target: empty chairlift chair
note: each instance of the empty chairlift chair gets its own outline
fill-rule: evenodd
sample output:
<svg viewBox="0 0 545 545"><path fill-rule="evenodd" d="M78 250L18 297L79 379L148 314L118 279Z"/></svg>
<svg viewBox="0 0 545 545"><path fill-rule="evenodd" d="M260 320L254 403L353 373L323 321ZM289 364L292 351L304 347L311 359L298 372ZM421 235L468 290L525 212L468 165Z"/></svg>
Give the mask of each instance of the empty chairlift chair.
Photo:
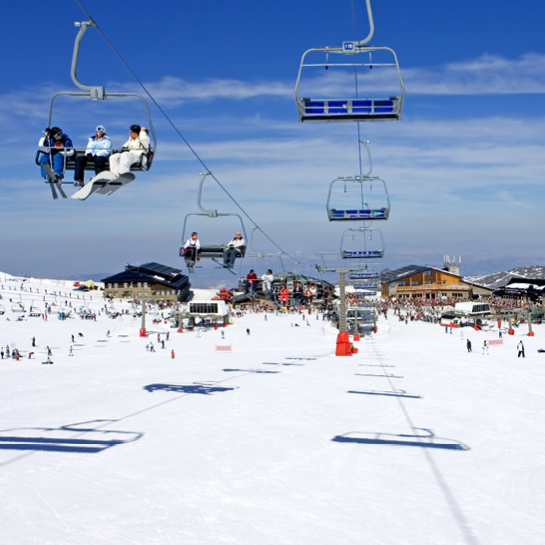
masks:
<svg viewBox="0 0 545 545"><path fill-rule="evenodd" d="M343 259L375 259L384 257L384 243L380 230L362 227L358 228L347 229L342 236L340 252Z"/></svg>
<svg viewBox="0 0 545 545"><path fill-rule="evenodd" d="M331 182L326 207L329 221L364 221L387 220L389 216L390 202L385 183L380 178L365 176L356 176L352 177L339 177Z"/></svg>
<svg viewBox="0 0 545 545"><path fill-rule="evenodd" d="M388 47L367 45L374 32L374 27L370 4L370 0L366 0L370 29L369 35L362 41L343 42L341 46L312 48L303 53L295 88L295 99L298 115L301 122L348 122L397 121L401 118L405 94L405 89L397 57L394 51ZM311 75L319 70L321 74Z"/></svg>

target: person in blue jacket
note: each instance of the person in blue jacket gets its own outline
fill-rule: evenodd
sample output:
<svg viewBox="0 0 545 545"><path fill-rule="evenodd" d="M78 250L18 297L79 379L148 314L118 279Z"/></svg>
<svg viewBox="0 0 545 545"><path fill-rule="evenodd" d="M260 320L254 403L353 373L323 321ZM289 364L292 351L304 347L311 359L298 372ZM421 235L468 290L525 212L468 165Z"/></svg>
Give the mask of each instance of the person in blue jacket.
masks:
<svg viewBox="0 0 545 545"><path fill-rule="evenodd" d="M90 137L87 146L85 155L76 157L74 180L74 186L83 187L84 183L84 172L88 161L94 161L95 173L97 175L109 168L109 157L111 153L112 144L110 139L106 134L106 128L102 125L98 125L94 136Z"/></svg>
<svg viewBox="0 0 545 545"><path fill-rule="evenodd" d="M51 182L58 182L62 181L64 174L65 158L74 154L73 144L70 138L58 126L44 131L43 136L39 142L40 149L38 162L41 167L41 173L44 178Z"/></svg>

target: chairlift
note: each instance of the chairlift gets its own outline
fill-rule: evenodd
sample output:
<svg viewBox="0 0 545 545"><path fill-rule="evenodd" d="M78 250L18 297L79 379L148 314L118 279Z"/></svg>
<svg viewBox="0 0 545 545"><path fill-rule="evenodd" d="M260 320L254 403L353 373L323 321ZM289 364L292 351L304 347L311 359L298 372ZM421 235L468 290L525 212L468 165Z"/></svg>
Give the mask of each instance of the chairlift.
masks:
<svg viewBox="0 0 545 545"><path fill-rule="evenodd" d="M182 236L182 245L186 242L189 232L187 229L187 225L189 217L197 216L213 218L226 217L236 217L240 223L240 230L247 245L248 239L242 218L239 214L231 213L218 213L218 211L213 209L208 210L203 207L201 203L204 182L211 172L206 172L201 174L202 177L200 181L197 200L197 204L202 213L193 213L187 214L184 220ZM236 272L223 266L223 254L228 245L228 241L214 244L202 244L197 258L209 258L217 263L230 272L236 275ZM240 256L237 258L244 258L246 253L247 246L242 246L239 248ZM193 273L194 262L192 266L186 259L189 273ZM180 247L180 254L183 258L183 247Z"/></svg>
<svg viewBox="0 0 545 545"><path fill-rule="evenodd" d="M20 302L14 302L11 307L11 311L17 313L22 313L26 312L24 305Z"/></svg>
<svg viewBox="0 0 545 545"><path fill-rule="evenodd" d="M343 42L341 46L311 48L303 54L298 73L295 89L295 100L300 122L349 122L398 121L401 117L405 94L405 89L397 57L394 51L388 47L367 45L374 33L374 25L371 8L370 0L366 0L370 31L365 40ZM359 90L363 91L367 97L381 84L382 76L380 72L386 70L391 71L396 80L395 88L380 89L382 96L378 98L361 98ZM303 68L308 75L308 69L326 69L327 75L313 80L303 75ZM340 62L330 62L329 56L344 55ZM300 89L304 79L304 90ZM302 92L311 96L301 96ZM366 60L360 60L363 54Z"/></svg>
<svg viewBox="0 0 545 545"><path fill-rule="evenodd" d="M48 120L48 127L52 127L53 113L53 105L56 98L60 96L65 96L80 97L92 100L99 101L114 98L135 97L142 101L148 120L148 125L151 135L150 147L147 153L143 154L140 162L136 163L131 166L131 171L148 171L151 167L157 147L157 140L148 105L144 97L136 93L107 93L104 87L98 86L85 86L78 81L76 74L81 40L89 27L97 27L95 21L76 22L75 26L80 28L75 40L71 69L71 76L74 83L83 92L61 92L54 94L50 101ZM75 170L75 163L78 156L85 155L86 147L73 147L75 153L70 156L64 156L64 170L68 171ZM91 162L86 165L85 170L94 170L94 164ZM120 148L112 148L112 154L124 151ZM35 159L38 164L39 158L40 151ZM49 149L43 149L43 152L49 153Z"/></svg>
<svg viewBox="0 0 545 545"><path fill-rule="evenodd" d="M379 278L379 273L371 269L367 263L362 266L349 270L349 280L373 280Z"/></svg>
<svg viewBox="0 0 545 545"><path fill-rule="evenodd" d="M390 202L385 183L380 178L361 176L339 177L331 182L326 207L329 221L364 221L387 220L389 216Z"/></svg>
<svg viewBox="0 0 545 545"><path fill-rule="evenodd" d="M32 317L41 317L42 315L42 310L38 307L34 305L34 301L32 301L31 304L29 311L29 316Z"/></svg>
<svg viewBox="0 0 545 545"><path fill-rule="evenodd" d="M365 227L347 229L344 233L341 240L340 254L343 259L369 259L382 258L384 255L384 244L381 231L377 229L373 229Z"/></svg>
<svg viewBox="0 0 545 545"><path fill-rule="evenodd" d="M387 220L389 216L390 202L385 182L379 178L371 176L373 165L370 150L368 144L371 142L362 140L358 143L365 146L369 162L369 169L367 173L361 176L339 177L331 182L326 205L329 221L362 221Z"/></svg>

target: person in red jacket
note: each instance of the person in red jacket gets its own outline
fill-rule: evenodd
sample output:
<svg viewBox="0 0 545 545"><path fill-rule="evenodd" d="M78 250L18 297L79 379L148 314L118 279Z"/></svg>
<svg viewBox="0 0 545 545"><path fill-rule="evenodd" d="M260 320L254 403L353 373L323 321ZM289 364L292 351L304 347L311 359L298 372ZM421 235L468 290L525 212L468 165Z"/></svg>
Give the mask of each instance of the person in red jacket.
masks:
<svg viewBox="0 0 545 545"><path fill-rule="evenodd" d="M246 278L245 289L245 293L249 293L251 290L254 294L257 290L257 276L254 270L252 268L248 274Z"/></svg>
<svg viewBox="0 0 545 545"><path fill-rule="evenodd" d="M289 290L286 286L280 290L280 301L285 304L286 307L289 303L290 294Z"/></svg>

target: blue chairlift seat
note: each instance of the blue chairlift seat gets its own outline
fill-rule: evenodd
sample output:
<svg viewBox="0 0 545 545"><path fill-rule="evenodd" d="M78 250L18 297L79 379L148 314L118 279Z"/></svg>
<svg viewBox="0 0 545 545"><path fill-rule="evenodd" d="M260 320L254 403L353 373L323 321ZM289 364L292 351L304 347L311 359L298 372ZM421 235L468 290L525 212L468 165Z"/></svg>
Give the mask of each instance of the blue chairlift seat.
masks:
<svg viewBox="0 0 545 545"><path fill-rule="evenodd" d="M347 250L342 250L341 255L343 259L367 259L382 258L384 254L384 250L359 250L355 251Z"/></svg>
<svg viewBox="0 0 545 545"><path fill-rule="evenodd" d="M298 99L297 105L300 119L303 122L314 121L323 122L327 121L332 122L336 121L340 122L353 121L398 121L401 117L401 97L390 97L387 99L357 99L335 100L313 100L309 98L304 98Z"/></svg>
<svg viewBox="0 0 545 545"><path fill-rule="evenodd" d="M389 209L384 207L377 209L358 209L344 210L334 209L328 210L329 220L332 221L337 221L372 220L378 220L380 219L387 220L389 215Z"/></svg>
<svg viewBox="0 0 545 545"><path fill-rule="evenodd" d="M350 279L377 279L379 278L379 274L377 272L373 272L369 271L368 272L356 271L350 271L349 276Z"/></svg>

